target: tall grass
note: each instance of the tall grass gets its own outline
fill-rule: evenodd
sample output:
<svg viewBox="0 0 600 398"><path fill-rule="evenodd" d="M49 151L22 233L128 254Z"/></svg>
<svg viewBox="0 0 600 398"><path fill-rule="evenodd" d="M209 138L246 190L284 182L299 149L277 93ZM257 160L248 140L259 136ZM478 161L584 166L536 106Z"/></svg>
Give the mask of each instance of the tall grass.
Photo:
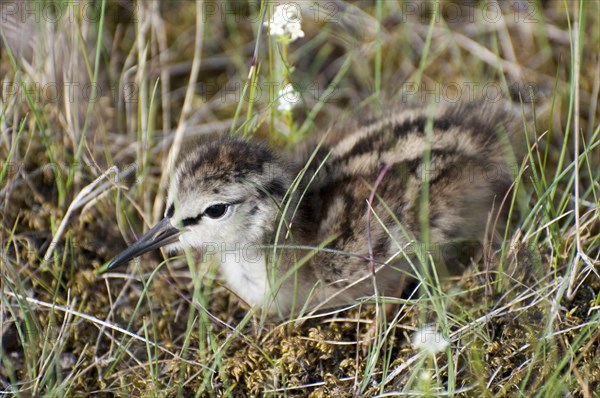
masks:
<svg viewBox="0 0 600 398"><path fill-rule="evenodd" d="M599 2L478 2L473 8L453 2L423 3L401 1L301 3L305 38L284 46L268 36L263 24L272 15L273 2L200 2L158 3L36 1L3 3L0 31L2 91L0 114L1 191L0 390L8 396L86 396L90 394L129 396L206 396L210 395L325 396L595 396L599 395L600 251L600 144L598 119L600 29ZM130 271L98 277L94 271L163 215L165 189L175 157L198 136L226 133L267 140L283 151L337 123L341 114L348 115L378 103L449 100L457 87L481 100L496 85L512 103L518 126L510 138L526 146L515 154L514 187L504 203L513 214L497 248L493 246L461 276L447 280L419 264L435 263L433 253L421 252L413 270L420 289L396 302L399 308L389 320L382 308L391 299L379 296L326 312L297 314L279 323L241 305L219 282L214 264L198 264L195 252L158 262L146 256ZM288 114L277 113L277 95L268 95L264 83L281 82L282 66L287 80L298 84L303 103ZM428 323L450 343L443 352L432 354L414 347L410 339ZM299 255L298 267L313 254ZM104 173L117 165L116 177ZM451 17L460 9L463 21ZM489 13L503 9L498 19Z"/></svg>

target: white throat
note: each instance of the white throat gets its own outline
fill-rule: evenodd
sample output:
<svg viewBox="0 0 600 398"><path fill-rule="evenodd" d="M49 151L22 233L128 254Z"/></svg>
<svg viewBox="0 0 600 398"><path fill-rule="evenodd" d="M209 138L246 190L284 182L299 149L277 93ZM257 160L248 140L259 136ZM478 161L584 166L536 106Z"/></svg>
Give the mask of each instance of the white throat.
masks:
<svg viewBox="0 0 600 398"><path fill-rule="evenodd" d="M225 280L228 287L237 295L248 304L252 306L259 305L264 301L265 297L268 292L268 279L264 250L255 244L237 242L229 245L222 244L217 253L215 253L213 258L220 263L220 271Z"/></svg>
<svg viewBox="0 0 600 398"><path fill-rule="evenodd" d="M238 243L227 247L223 246L220 252L215 254L214 260L220 262L220 271L229 289L250 306L258 306L268 313L273 314L279 313L286 314L290 312L293 307L302 306L306 298L307 292L312 286L307 287L301 282L288 275L286 281L282 282L285 277L287 267L283 264L277 272L268 263L264 247L250 243Z"/></svg>

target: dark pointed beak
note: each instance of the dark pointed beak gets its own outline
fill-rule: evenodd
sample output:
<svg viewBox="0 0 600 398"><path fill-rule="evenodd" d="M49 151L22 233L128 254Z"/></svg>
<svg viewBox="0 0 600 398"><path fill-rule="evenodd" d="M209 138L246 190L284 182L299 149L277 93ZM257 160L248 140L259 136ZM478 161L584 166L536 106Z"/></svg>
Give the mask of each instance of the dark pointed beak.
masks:
<svg viewBox="0 0 600 398"><path fill-rule="evenodd" d="M126 264L131 260L143 254L155 249L165 246L178 240L181 231L177 228L172 226L169 218L165 218L129 247L114 258L107 264L99 269L97 272L101 274L120 266Z"/></svg>

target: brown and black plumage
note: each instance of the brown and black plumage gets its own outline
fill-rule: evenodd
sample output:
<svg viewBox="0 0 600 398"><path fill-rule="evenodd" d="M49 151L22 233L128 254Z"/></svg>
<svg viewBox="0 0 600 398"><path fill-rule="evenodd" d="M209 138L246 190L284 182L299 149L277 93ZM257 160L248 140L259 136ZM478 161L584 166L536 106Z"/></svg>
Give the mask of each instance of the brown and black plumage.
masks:
<svg viewBox="0 0 600 398"><path fill-rule="evenodd" d="M344 304L375 293L392 296L400 295L408 275L413 275L419 264L414 253L424 243L435 251L453 242L482 241L489 213L496 214L511 182L511 173L505 158L501 137L509 127L505 114L497 107L474 104L406 109L395 107L332 130L318 144L308 145L294 155L278 154L261 144L229 139L222 139L199 145L185 154L179 162L170 184L165 218L131 247L112 260L107 269L118 266L143 253L161 246L194 248L219 262L222 275L230 290L251 306L260 305L268 312L286 314L292 311ZM437 257L451 268L453 259L443 254Z"/></svg>

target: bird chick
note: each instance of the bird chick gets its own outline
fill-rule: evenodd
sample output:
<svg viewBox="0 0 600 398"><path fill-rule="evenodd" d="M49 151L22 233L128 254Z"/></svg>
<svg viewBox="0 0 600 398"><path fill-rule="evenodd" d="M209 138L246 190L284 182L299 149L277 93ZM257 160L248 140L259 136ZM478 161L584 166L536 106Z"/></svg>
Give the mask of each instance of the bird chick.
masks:
<svg viewBox="0 0 600 398"><path fill-rule="evenodd" d="M407 278L414 278L419 273L418 248L426 241L427 250L456 242L482 241L490 211L495 215L512 181L500 138L508 127L506 114L497 107L471 103L453 107L401 109L396 107L333 131L318 143L307 146L295 156L279 155L262 144L230 139L222 139L199 145L183 155L170 182L164 219L108 264L106 269L112 269L148 251L164 246L171 250L187 246L220 263L220 271L229 289L250 306L260 306L269 313L285 316L291 312L347 304L375 293L396 297L401 294ZM455 257L442 254L437 259L451 267Z"/></svg>

